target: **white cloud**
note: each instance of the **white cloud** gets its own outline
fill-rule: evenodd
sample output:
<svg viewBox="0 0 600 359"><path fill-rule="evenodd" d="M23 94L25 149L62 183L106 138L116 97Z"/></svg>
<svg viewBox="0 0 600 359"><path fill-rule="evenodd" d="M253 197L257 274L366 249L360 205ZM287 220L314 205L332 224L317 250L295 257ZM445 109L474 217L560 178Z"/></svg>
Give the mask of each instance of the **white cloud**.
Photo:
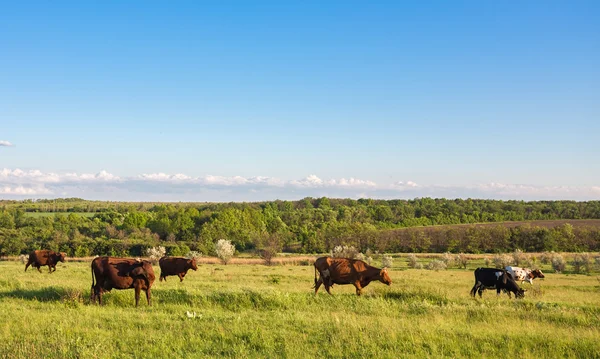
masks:
<svg viewBox="0 0 600 359"><path fill-rule="evenodd" d="M308 196L315 197L324 196L350 198L380 198L384 199L421 197L519 199L529 200L544 199L560 199L585 200L600 199L600 186L542 186L519 184L490 183L458 186L421 184L410 181L401 181L389 184L379 184L369 180L353 178L323 179L313 174L301 179L287 180L264 176L249 177L208 175L196 177L182 174L151 173L128 177L120 177L103 170L97 173L59 173L5 168L0 170L0 196L17 198L53 196L116 200L189 201L253 201L279 199L297 199Z"/></svg>
<svg viewBox="0 0 600 359"><path fill-rule="evenodd" d="M14 146L11 142L4 140L0 140L0 147L10 147Z"/></svg>
<svg viewBox="0 0 600 359"><path fill-rule="evenodd" d="M52 194L52 191L46 188L42 187L34 187L16 186L0 185L0 194L9 195L24 196L47 195Z"/></svg>

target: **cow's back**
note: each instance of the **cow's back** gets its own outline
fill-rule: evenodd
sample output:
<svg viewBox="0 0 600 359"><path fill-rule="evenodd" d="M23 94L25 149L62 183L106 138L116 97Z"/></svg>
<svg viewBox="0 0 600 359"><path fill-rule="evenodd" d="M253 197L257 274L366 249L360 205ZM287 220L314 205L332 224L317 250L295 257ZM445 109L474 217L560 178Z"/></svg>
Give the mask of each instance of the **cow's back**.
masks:
<svg viewBox="0 0 600 359"><path fill-rule="evenodd" d="M188 259L183 257L162 257L159 261L159 266L161 270L161 274L171 275L175 275L186 271L186 267Z"/></svg>
<svg viewBox="0 0 600 359"><path fill-rule="evenodd" d="M47 265L51 250L34 250L34 251L30 253L29 258L31 259L28 261L41 265Z"/></svg>

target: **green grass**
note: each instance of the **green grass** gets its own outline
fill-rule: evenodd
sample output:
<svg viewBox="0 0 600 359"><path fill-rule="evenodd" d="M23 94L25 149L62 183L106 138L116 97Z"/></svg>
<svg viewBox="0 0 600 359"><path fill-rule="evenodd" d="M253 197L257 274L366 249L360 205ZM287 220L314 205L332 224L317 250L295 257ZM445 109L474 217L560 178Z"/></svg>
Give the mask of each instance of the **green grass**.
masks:
<svg viewBox="0 0 600 359"><path fill-rule="evenodd" d="M115 291L105 296L105 307L88 304L91 279L89 263L61 263L54 274L23 271L24 266L16 262L0 262L0 352L3 357L34 358L124 358L283 357L290 358L337 357L355 358L450 357L507 357L515 358L574 357L600 358L600 283L596 276L550 274L528 291L525 300L509 300L506 294L497 299L494 291L485 291L483 300L469 298L475 264L468 270L429 271L425 270L391 270L393 285L389 287L374 282L366 288L362 297L355 297L353 286L334 286L333 297L321 292L316 298L311 289L314 273L312 266L202 265L197 272L190 272L183 283L170 276L167 283L155 281L152 308L143 303L135 309L133 290ZM196 312L196 318L188 318L185 311Z"/></svg>

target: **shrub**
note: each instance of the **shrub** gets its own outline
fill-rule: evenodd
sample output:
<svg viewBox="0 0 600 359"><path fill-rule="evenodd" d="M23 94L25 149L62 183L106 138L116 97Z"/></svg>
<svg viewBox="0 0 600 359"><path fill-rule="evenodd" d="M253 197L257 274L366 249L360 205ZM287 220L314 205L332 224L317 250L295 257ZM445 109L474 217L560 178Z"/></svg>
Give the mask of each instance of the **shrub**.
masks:
<svg viewBox="0 0 600 359"><path fill-rule="evenodd" d="M200 252L196 251L190 251L184 256L189 259L196 258L194 259L199 260L201 258L202 254Z"/></svg>
<svg viewBox="0 0 600 359"><path fill-rule="evenodd" d="M551 261L551 257L552 259L553 252L543 252L540 256L540 262L543 264L549 264Z"/></svg>
<svg viewBox="0 0 600 359"><path fill-rule="evenodd" d="M447 267L451 267L454 263L454 257L448 252L447 252L442 255L441 260L442 261L446 264Z"/></svg>
<svg viewBox="0 0 600 359"><path fill-rule="evenodd" d="M356 258L359 253L359 252L356 248L352 246L348 246L338 245L339 246L335 246L331 253L331 256L335 258L345 258L356 259Z"/></svg>
<svg viewBox="0 0 600 359"><path fill-rule="evenodd" d="M235 252L235 245L231 243L231 241L223 239L219 239L215 245L215 251L217 256L223 264L227 264Z"/></svg>
<svg viewBox="0 0 600 359"><path fill-rule="evenodd" d="M527 255L524 254L522 250L518 249L515 249L515 250L512 254L513 261L512 262L517 266L519 266L524 263L527 259Z"/></svg>
<svg viewBox="0 0 600 359"><path fill-rule="evenodd" d="M434 261L429 262L427 266L428 271L429 270L433 270L437 271L442 270L446 270L447 268L447 266L445 262L441 260L432 260Z"/></svg>
<svg viewBox="0 0 600 359"><path fill-rule="evenodd" d="M485 265L486 267L490 267L491 263L491 259L489 257L485 257L484 260Z"/></svg>
<svg viewBox="0 0 600 359"><path fill-rule="evenodd" d="M273 260L278 254L282 249L283 243L280 237L276 234L264 235L260 240L260 247L258 251L259 256L263 259L265 265L269 265L269 266L273 264Z"/></svg>
<svg viewBox="0 0 600 359"><path fill-rule="evenodd" d="M564 271L566 267L566 263L562 255L558 254L554 254L551 259L552 268L553 268L556 273L560 273Z"/></svg>
<svg viewBox="0 0 600 359"><path fill-rule="evenodd" d="M455 262L458 266L460 268L466 269L468 264L468 257L463 253L459 253L461 254L457 254L454 259Z"/></svg>
<svg viewBox="0 0 600 359"><path fill-rule="evenodd" d="M583 253L579 254L576 254L573 259L571 263L573 267L573 271L576 273L588 273L591 271L592 267L592 256L587 253Z"/></svg>
<svg viewBox="0 0 600 359"><path fill-rule="evenodd" d="M387 268L391 268L393 265L393 260L392 256L385 254L383 254L382 259L382 266Z"/></svg>
<svg viewBox="0 0 600 359"><path fill-rule="evenodd" d="M504 254L499 254L501 255L496 255L493 257L493 261L496 268L504 268L512 264L513 259L510 255Z"/></svg>
<svg viewBox="0 0 600 359"><path fill-rule="evenodd" d="M146 249L146 256L148 256L150 260L153 264L157 264L160 258L161 258L166 255L166 251L165 247L161 246L156 246L158 247L153 247Z"/></svg>
<svg viewBox="0 0 600 359"><path fill-rule="evenodd" d="M23 263L21 264L25 264L27 263L29 259L29 255L24 254L20 254L22 255L19 255L19 260Z"/></svg>
<svg viewBox="0 0 600 359"><path fill-rule="evenodd" d="M415 254L411 253L412 254L408 254L407 259L409 269L410 268L416 268L418 263L417 260L417 258Z"/></svg>

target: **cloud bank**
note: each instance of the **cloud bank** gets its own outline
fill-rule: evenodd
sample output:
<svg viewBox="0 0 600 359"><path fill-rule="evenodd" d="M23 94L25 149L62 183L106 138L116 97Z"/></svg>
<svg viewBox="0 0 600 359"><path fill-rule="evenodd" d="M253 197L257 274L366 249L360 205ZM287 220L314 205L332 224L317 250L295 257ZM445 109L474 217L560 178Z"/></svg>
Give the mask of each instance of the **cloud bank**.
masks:
<svg viewBox="0 0 600 359"><path fill-rule="evenodd" d="M0 140L0 147L10 147L14 146L11 142L4 140Z"/></svg>
<svg viewBox="0 0 600 359"><path fill-rule="evenodd" d="M5 168L0 171L0 198L18 199L29 198L79 197L87 199L135 201L255 201L281 199L299 199L305 197L377 198L386 199L398 198L405 199L420 197L513 199L533 200L550 199L587 200L600 199L600 186L543 186L493 183L458 186L434 185L422 185L409 180L386 184L376 183L370 180L354 178L323 179L313 174L304 178L288 180L265 176L252 177L207 175L195 177L182 174L153 173L127 177L122 177L103 171L94 174L84 173L58 173Z"/></svg>

